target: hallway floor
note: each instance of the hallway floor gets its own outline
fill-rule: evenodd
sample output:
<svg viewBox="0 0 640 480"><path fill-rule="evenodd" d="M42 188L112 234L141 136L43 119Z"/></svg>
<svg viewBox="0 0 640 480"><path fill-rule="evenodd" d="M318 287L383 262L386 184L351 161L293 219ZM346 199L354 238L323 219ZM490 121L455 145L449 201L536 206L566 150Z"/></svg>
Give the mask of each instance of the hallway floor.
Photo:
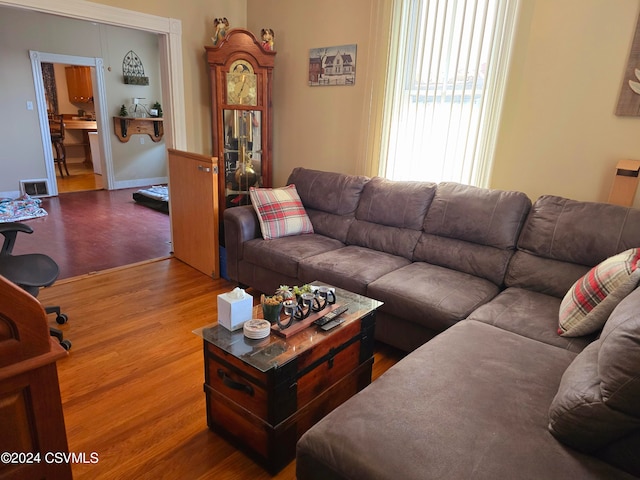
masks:
<svg viewBox="0 0 640 480"><path fill-rule="evenodd" d="M34 231L33 235L19 233L13 253L43 253L52 257L60 267L60 279L76 276L166 256L171 253L169 216L134 202L132 195L138 188L108 191L102 190L62 193L57 197L43 198L42 206L49 214L44 217L25 221Z"/></svg>
<svg viewBox="0 0 640 480"><path fill-rule="evenodd" d="M83 162L76 163L72 162L67 162L67 166L70 176L59 177L59 171L56 167L57 178L56 176L58 191L60 194L70 192L92 190L99 190L103 188L103 183L102 176L94 173L93 169L90 165Z"/></svg>

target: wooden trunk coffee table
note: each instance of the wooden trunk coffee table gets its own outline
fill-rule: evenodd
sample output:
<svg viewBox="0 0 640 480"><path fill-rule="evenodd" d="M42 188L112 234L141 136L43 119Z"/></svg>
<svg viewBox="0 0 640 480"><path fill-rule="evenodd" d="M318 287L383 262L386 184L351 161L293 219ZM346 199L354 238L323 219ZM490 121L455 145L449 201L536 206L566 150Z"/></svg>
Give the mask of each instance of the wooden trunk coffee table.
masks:
<svg viewBox="0 0 640 480"><path fill-rule="evenodd" d="M279 471L295 457L295 445L301 435L324 416L370 383L373 361L375 314L382 302L336 288L337 303L347 303L350 308L342 315L344 323L326 332L313 325L288 338L271 333L269 337L258 340L245 338L242 329L232 332L216 324L193 331L203 338L207 421L209 428L227 439L251 456L273 474ZM263 317L259 304L254 310L255 318Z"/></svg>

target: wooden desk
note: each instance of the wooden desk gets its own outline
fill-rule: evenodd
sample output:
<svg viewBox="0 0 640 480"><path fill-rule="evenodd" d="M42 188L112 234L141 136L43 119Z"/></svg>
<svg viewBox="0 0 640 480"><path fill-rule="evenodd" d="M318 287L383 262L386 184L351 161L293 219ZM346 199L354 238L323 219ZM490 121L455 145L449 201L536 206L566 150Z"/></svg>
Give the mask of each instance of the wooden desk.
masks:
<svg viewBox="0 0 640 480"><path fill-rule="evenodd" d="M97 131L97 121L77 120L64 119L64 125L66 130L81 130L83 137L82 143L78 144L67 144L68 146L75 145L82 145L84 149L85 163L88 163L92 165L92 158L90 146L88 133L92 131Z"/></svg>
<svg viewBox="0 0 640 480"><path fill-rule="evenodd" d="M4 461L0 463L0 479L35 478L72 479L71 463L46 462L47 452L68 452L68 448L56 366L56 361L66 357L68 353L50 336L46 314L37 299L0 276L0 423L3 427L2 450L10 452L24 452L26 456L15 459L15 463Z"/></svg>

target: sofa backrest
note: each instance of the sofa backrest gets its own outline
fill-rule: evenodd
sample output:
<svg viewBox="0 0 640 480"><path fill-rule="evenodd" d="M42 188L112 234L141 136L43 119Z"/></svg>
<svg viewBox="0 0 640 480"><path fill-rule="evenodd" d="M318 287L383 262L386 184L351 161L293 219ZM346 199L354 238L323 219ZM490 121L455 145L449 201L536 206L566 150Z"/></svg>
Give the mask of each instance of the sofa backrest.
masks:
<svg viewBox="0 0 640 480"><path fill-rule="evenodd" d="M287 184L294 184L314 228L314 232L337 239L345 244L349 227L353 221L358 204L364 187L370 179L364 176L358 176L314 170L297 167L290 174Z"/></svg>
<svg viewBox="0 0 640 480"><path fill-rule="evenodd" d="M355 215L356 219L349 229L347 244L361 246L404 257L411 260L415 246L420 236L424 217L435 194L436 184L431 182L397 181L386 180L380 177L374 177L365 186Z"/></svg>
<svg viewBox="0 0 640 480"><path fill-rule="evenodd" d="M593 202L583 202L556 196L545 195L539 198L534 204L518 239L517 251L510 263L504 285L532 290L562 298L577 279L584 275L589 269L611 256L631 248L640 246L640 210L619 206Z"/></svg>
<svg viewBox="0 0 640 480"><path fill-rule="evenodd" d="M516 246L517 239L531 206L531 201L523 192L493 190L448 182L438 184L436 193L423 225L424 232L421 236L414 252L413 261L422 261L456 270L490 280L497 285L502 285L507 266Z"/></svg>

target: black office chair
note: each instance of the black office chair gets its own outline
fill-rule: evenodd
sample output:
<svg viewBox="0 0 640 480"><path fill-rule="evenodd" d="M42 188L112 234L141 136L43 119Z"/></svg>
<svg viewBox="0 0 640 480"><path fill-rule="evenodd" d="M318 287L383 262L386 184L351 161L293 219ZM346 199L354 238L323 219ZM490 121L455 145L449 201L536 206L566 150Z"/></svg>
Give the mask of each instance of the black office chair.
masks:
<svg viewBox="0 0 640 480"><path fill-rule="evenodd" d="M34 230L26 224L16 222L0 223L0 233L5 237L0 254L0 274L13 283L18 285L37 298L40 288L51 286L59 276L59 267L53 259L46 255L37 253L18 255L12 254L18 232L31 234ZM61 325L67 322L68 318L66 314L62 313L59 306L45 306L45 311L49 314L56 313L56 322ZM61 330L51 327L50 331L51 335L57 338L61 345L68 351L71 347L71 342L63 338L63 334Z"/></svg>

